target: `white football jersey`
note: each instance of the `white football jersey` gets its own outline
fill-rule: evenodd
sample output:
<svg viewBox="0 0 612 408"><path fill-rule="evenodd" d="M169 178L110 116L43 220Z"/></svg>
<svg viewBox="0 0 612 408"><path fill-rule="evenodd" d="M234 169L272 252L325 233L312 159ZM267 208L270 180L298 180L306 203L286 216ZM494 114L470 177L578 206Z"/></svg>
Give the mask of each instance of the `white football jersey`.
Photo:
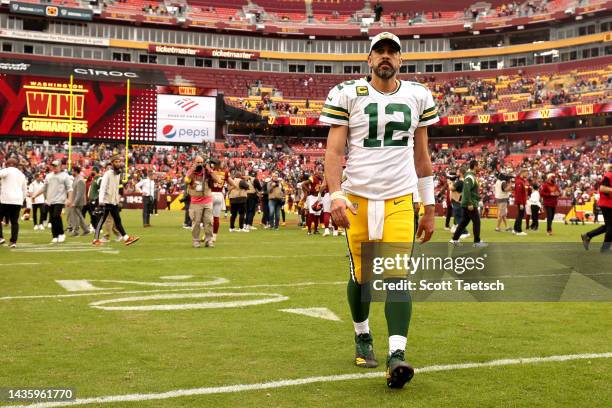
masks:
<svg viewBox="0 0 612 408"><path fill-rule="evenodd" d="M344 125L349 127L348 138L349 152L345 170L346 180L341 184L344 191L373 200L384 200L414 193L417 189L417 178L414 162L414 133L417 127L429 126L439 121L437 109L430 91L419 83L401 80L397 90L393 93L385 94L378 92L365 78L344 82L334 87L329 93L319 120L330 125Z"/></svg>

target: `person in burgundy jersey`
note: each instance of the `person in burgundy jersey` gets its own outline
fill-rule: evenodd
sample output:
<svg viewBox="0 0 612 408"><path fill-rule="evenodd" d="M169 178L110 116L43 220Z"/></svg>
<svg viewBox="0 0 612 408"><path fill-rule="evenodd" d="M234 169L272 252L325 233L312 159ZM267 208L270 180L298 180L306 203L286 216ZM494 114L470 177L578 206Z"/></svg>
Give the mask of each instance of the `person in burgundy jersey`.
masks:
<svg viewBox="0 0 612 408"><path fill-rule="evenodd" d="M604 219L604 225L592 230L581 236L585 249L589 250L589 245L592 238L605 233L604 241L601 248L601 253L611 253L612 239L612 163L608 163L605 168L605 172L600 183L599 190L600 196L597 204L600 208Z"/></svg>
<svg viewBox="0 0 612 408"><path fill-rule="evenodd" d="M440 180L439 186L440 188L440 194L443 198L443 204L445 212L445 225L444 230L450 230L450 221L453 215L451 199L450 183L452 183L451 178L445 177Z"/></svg>
<svg viewBox="0 0 612 408"><path fill-rule="evenodd" d="M518 214L515 220L513 232L516 235L521 236L525 236L528 234L522 231L522 221L525 214L527 199L527 189L526 185L527 169L522 168L519 172L515 179L514 196L515 203L517 207Z"/></svg>
<svg viewBox="0 0 612 408"><path fill-rule="evenodd" d="M547 221L547 233L549 236L552 235L552 222L554 218L555 211L560 193L559 187L555 183L555 177L553 173L547 175L545 183L541 186L540 194L543 200L544 207Z"/></svg>
<svg viewBox="0 0 612 408"><path fill-rule="evenodd" d="M221 166L221 162L217 159L212 159L211 162L213 175L214 173L219 182L212 182L211 189L213 199L212 204L213 228L212 242L216 241L219 230L220 222L220 217L225 198L224 199L223 189L229 177L229 172Z"/></svg>

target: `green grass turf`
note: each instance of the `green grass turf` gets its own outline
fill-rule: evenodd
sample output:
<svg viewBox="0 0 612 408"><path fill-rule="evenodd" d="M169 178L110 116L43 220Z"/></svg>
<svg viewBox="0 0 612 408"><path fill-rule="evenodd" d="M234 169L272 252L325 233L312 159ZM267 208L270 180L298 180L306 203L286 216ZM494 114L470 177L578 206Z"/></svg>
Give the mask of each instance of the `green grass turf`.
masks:
<svg viewBox="0 0 612 408"><path fill-rule="evenodd" d="M220 286L285 285L277 287L239 288L214 291L274 293L290 297L286 301L238 308L159 311L108 311L91 308L89 302L149 294L114 294L82 297L0 300L0 386L75 386L79 398L136 393L155 393L184 389L365 372L352 365L353 352L352 325L346 301L345 284L348 276L345 239L341 237L308 236L293 223L279 230L229 234L224 220L216 249L191 249L190 232L181 228L182 212L163 212L152 218L153 228L140 227L140 211L123 211L127 232L141 236L141 241L130 248L113 242L102 251L49 252L50 231L33 231L30 224L23 223L18 252L0 248L0 297L68 294L55 280L98 279L149 282L169 282L158 278L170 275L195 275L189 282L223 277L229 282ZM267 390L102 405L109 407L167 407L304 406L525 407L602 407L611 405L612 359L596 359L418 374L408 387L396 393L387 389L382 378L352 380L287 387ZM610 302L541 303L452 303L416 302L408 340L407 358L416 367L522 357L611 352L612 327ZM493 232L493 221L483 221L483 240L503 242L574 242L592 226L554 224L555 235L547 237L543 231L523 237ZM381 363L387 348L386 329L382 304L373 304L370 321ZM327 307L343 320L339 322L286 313L277 309ZM136 290L173 289L120 283L93 283L100 287ZM87 249L91 238L68 238L62 249ZM435 241L446 242L450 235L439 218ZM130 305L194 302L198 300L136 301ZM171 293L206 293L208 288ZM318 285L299 286L308 281Z"/></svg>

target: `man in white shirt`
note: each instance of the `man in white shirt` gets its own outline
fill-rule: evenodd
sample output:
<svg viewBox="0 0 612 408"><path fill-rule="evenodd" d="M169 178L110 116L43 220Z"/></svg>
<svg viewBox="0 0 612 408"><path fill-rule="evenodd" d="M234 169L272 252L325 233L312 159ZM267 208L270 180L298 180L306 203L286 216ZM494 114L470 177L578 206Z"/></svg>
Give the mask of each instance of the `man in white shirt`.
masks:
<svg viewBox="0 0 612 408"><path fill-rule="evenodd" d="M20 211L24 201L26 194L27 187L25 175L17 168L17 160L13 158L9 158L6 162L6 168L0 170L0 182L1 186L0 193L0 220L7 216L10 221L11 229L10 248L15 248L17 243L19 228L18 224ZM0 221L0 245L5 243L3 236L2 225Z"/></svg>
<svg viewBox="0 0 612 408"><path fill-rule="evenodd" d="M45 204L45 200L44 196L39 196L35 199L31 199L32 205L33 221L35 230L44 230L43 224L46 217ZM34 180L30 184L28 187L28 194L33 195L44 187L43 177L43 173L37 173Z"/></svg>
<svg viewBox="0 0 612 408"><path fill-rule="evenodd" d="M154 194L155 190L154 181L150 179L147 175L147 170L143 170L143 178L137 183L135 187L137 192L142 195L143 209L143 227L150 227L150 216L152 212L152 207L154 199Z"/></svg>
<svg viewBox="0 0 612 408"><path fill-rule="evenodd" d="M50 220L52 225L52 239L51 243L61 243L65 241L64 228L62 218L62 211L65 207L70 207L72 203L72 198L73 194L71 178L69 174L62 170L62 164L58 159L51 163L52 168L52 172L48 173L45 179L43 189L40 190L31 197L33 201L40 195L44 194L49 207Z"/></svg>
<svg viewBox="0 0 612 408"><path fill-rule="evenodd" d="M104 209L103 214L96 227L95 238L92 245L100 246L102 243L99 236L102 228L109 214L114 221L115 227L121 235L125 245L130 245L139 240L139 237L129 236L124 230L119 212L120 195L121 159L118 155L111 157L111 167L107 169L102 178L98 197L100 206Z"/></svg>

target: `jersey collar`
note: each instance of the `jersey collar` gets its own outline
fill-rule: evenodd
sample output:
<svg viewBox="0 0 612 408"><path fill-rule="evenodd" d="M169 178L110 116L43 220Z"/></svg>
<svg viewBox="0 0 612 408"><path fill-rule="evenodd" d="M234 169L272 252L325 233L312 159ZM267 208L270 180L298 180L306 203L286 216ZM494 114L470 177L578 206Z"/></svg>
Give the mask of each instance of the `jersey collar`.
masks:
<svg viewBox="0 0 612 408"><path fill-rule="evenodd" d="M385 96L388 96L396 94L400 89L402 84L402 80L396 79L397 87L395 90L389 93L385 93L380 91L373 86L370 81L371 80L371 76L367 76L365 79L369 87L378 93Z"/></svg>

